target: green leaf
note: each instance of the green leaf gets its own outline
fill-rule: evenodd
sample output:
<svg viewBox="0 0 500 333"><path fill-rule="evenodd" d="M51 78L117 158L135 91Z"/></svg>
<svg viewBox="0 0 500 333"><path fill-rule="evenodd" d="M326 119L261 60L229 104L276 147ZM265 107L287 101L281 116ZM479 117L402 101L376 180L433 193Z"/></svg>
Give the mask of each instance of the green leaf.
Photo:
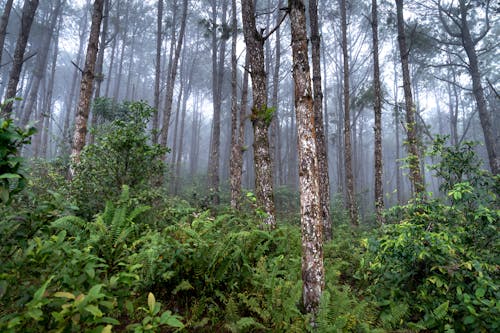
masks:
<svg viewBox="0 0 500 333"><path fill-rule="evenodd" d="M90 304L91 305L87 305L84 309L90 313L95 317L102 317L103 313L102 312L97 306Z"/></svg>
<svg viewBox="0 0 500 333"><path fill-rule="evenodd" d="M39 301L42 299L48 285L54 277L55 276L50 276L48 280L36 291L33 297L33 300L29 303Z"/></svg>
<svg viewBox="0 0 500 333"><path fill-rule="evenodd" d="M151 291L148 295L148 303L149 309L151 313L154 311L156 300L155 301L155 297Z"/></svg>
<svg viewBox="0 0 500 333"><path fill-rule="evenodd" d="M18 174L9 173L5 173L1 175L0 174L0 179L11 179L22 178L22 176Z"/></svg>
<svg viewBox="0 0 500 333"><path fill-rule="evenodd" d="M433 312L436 318L440 320L444 318L446 315L448 311L449 305L449 301L445 301L445 302L438 306Z"/></svg>
<svg viewBox="0 0 500 333"><path fill-rule="evenodd" d="M487 291L483 288L477 288L475 292L475 296L480 299L483 298L486 292Z"/></svg>
<svg viewBox="0 0 500 333"><path fill-rule="evenodd" d="M184 327L184 325L178 318L178 316L174 315L172 315L171 311L166 311L161 315L160 322L162 324L167 325L171 327L182 328Z"/></svg>

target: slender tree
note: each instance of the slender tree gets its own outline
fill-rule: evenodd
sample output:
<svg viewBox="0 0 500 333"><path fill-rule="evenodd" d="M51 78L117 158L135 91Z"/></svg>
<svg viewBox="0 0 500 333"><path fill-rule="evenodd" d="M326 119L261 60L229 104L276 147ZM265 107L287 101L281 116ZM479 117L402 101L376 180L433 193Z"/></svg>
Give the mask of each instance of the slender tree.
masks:
<svg viewBox="0 0 500 333"><path fill-rule="evenodd" d="M162 31L163 15L163 0L158 0L157 7L157 20L156 43L156 50L155 73L154 98L154 102L153 106L155 110L154 112L153 119L152 127L153 133L152 139L154 144L158 143L159 114L160 98L161 71L161 59L162 47L163 35Z"/></svg>
<svg viewBox="0 0 500 333"><path fill-rule="evenodd" d="M318 15L318 7L317 0L309 0L309 10L311 37L311 47L313 74L312 80L314 91L314 110L316 141L318 157L318 168L320 180L320 198L323 221L323 229L325 240L331 240L332 236L332 225L330 215L330 187L328 167L327 142L325 136L325 131L323 117L323 96L321 78L321 73L320 46L321 42L319 30Z"/></svg>
<svg viewBox="0 0 500 333"><path fill-rule="evenodd" d="M167 146L168 134L172 110L174 87L175 82L177 75L177 69L183 43L187 19L188 0L184 0L183 5L180 29L176 47L175 48L175 52L173 57L171 70L168 77L166 93L165 98L164 117L163 126L161 132L161 137L160 144L165 147Z"/></svg>
<svg viewBox="0 0 500 333"><path fill-rule="evenodd" d="M231 207L235 209L239 209L241 197L242 157L242 151L239 128L238 118L237 85L237 53L236 55L238 26L236 0L231 0L231 7L232 14L231 19L232 38L231 47L231 143L230 166L231 199Z"/></svg>
<svg viewBox="0 0 500 333"><path fill-rule="evenodd" d="M358 225L358 212L355 195L355 183L354 178L352 156L351 133L350 101L350 83L349 60L347 37L347 11L346 0L341 0L341 19L342 41L343 65L343 88L344 110L344 151L346 184L347 204L350 216L351 224Z"/></svg>
<svg viewBox="0 0 500 333"><path fill-rule="evenodd" d="M473 5L470 1L462 0L458 0L458 8L454 7L454 3L443 5L441 0L438 0L439 17L446 33L450 38L443 42L449 45L462 46L467 56L468 62L466 67L472 82L472 92L475 99L483 133L491 171L496 175L500 173L500 153L492 125L490 113L488 112L487 105L481 80L482 76L480 70L478 52L475 47L486 37L491 28L489 15L490 9L490 0L485 1L484 25L477 24L481 29L474 35L475 28L471 29L470 15Z"/></svg>
<svg viewBox="0 0 500 333"><path fill-rule="evenodd" d="M321 295L324 287L323 246L323 233L322 229L323 220L320 197L320 180L318 168L316 134L313 99L309 67L305 7L303 0L289 0L293 59L293 75L295 86L295 107L298 141L299 167L299 180L302 235L302 263L303 301L306 311L314 314L318 311Z"/></svg>
<svg viewBox="0 0 500 333"><path fill-rule="evenodd" d="M8 0L5 4L3 13L0 19L0 68L3 64L2 63L2 56L4 49L5 40L7 32L7 30L10 14L13 4L13 0Z"/></svg>
<svg viewBox="0 0 500 333"><path fill-rule="evenodd" d="M255 190L258 203L262 208L266 214L265 223L269 228L275 228L276 224L272 174L272 166L270 154L268 133L273 114L267 103L267 76L264 66L264 43L266 39L261 32L257 31L255 19L255 6L253 0L242 0L242 14L243 28L247 52L249 53L250 72L252 80L253 103L251 117L254 133L254 141L253 145L254 151L255 179Z"/></svg>
<svg viewBox="0 0 500 333"><path fill-rule="evenodd" d="M71 156L73 164L78 164L80 161L80 155L85 145L87 130L87 123L89 115L96 60L98 49L100 31L103 13L104 0L95 0L93 6L93 10L89 40L87 48L85 64L81 81L79 99L75 122L75 126ZM74 168L70 172L70 177L74 177Z"/></svg>
<svg viewBox="0 0 500 333"><path fill-rule="evenodd" d="M409 49L407 48L403 12L403 0L395 0L397 9L397 18L398 40L401 61L403 81L403 88L405 100L407 143L409 170L410 168L409 178L413 188L413 191L417 194L424 193L425 189L420 170L420 162L418 146L417 130L416 117L415 119L416 110L411 89L411 82L409 68Z"/></svg>
<svg viewBox="0 0 500 333"><path fill-rule="evenodd" d="M376 215L377 221L380 225L384 223L383 213L384 205L383 187L382 142L382 126L381 122L382 118L382 103L380 75L379 54L378 21L378 7L377 0L372 0L371 16L373 51L373 66L374 108L374 113L375 123L374 127L375 135L375 147L374 151L375 171L375 190L374 194Z"/></svg>
<svg viewBox="0 0 500 333"><path fill-rule="evenodd" d="M37 0L25 0L21 20L21 26L19 35L16 44L11 71L10 71L5 100L13 99L16 95L21 72L24 61L24 55L35 14L39 1ZM11 116L13 105L12 101L8 101L2 110L1 116L5 118L10 118Z"/></svg>

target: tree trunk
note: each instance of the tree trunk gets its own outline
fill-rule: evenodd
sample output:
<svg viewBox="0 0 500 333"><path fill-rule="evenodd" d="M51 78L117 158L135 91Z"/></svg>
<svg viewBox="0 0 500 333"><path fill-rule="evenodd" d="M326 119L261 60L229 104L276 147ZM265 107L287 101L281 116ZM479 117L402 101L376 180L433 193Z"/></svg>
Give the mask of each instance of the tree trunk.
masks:
<svg viewBox="0 0 500 333"><path fill-rule="evenodd" d="M396 0L397 16L398 40L402 68L403 82L403 87L405 99L406 118L407 143L409 171L409 177L413 190L417 195L422 194L425 190L425 188L420 170L420 161L418 149L417 126L415 116L416 110L412 95L409 68L409 51L406 45L406 40L403 13L403 0Z"/></svg>
<svg viewBox="0 0 500 333"><path fill-rule="evenodd" d="M384 208L383 180L382 133L382 109L381 86L380 77L379 54L378 23L378 9L377 0L372 0L372 14L371 21L372 27L373 43L374 89L374 114L375 122L374 126L375 138L374 156L375 180L375 188L374 197L377 223L384 224L383 212Z"/></svg>
<svg viewBox="0 0 500 333"><path fill-rule="evenodd" d="M154 111L152 127L152 138L153 144L158 144L159 115L160 97L161 71L161 64L162 42L163 35L162 31L163 9L163 0L158 0L157 9L157 21L156 44L156 51L155 74L154 97L154 102L153 106L155 110Z"/></svg>
<svg viewBox="0 0 500 333"><path fill-rule="evenodd" d="M346 182L347 204L350 216L351 224L358 225L358 213L355 194L355 183L353 171L351 135L350 106L350 91L349 82L350 78L349 67L349 60L347 40L347 19L346 0L341 0L341 16L343 63L343 78L344 118L344 139L345 171Z"/></svg>
<svg viewBox="0 0 500 333"><path fill-rule="evenodd" d="M305 6L302 0L289 0L293 62L293 76L295 84L295 108L297 127L299 163L299 180L301 215L302 237L302 265L303 301L306 311L315 315L318 311L322 292L324 288L323 245L323 232L322 228L324 221L321 206L317 152L317 141L316 137L314 103L312 94L309 65L306 25Z"/></svg>
<svg viewBox="0 0 500 333"><path fill-rule="evenodd" d="M491 172L496 176L500 173L500 155L491 123L490 115L487 109L486 100L484 96L484 92L481 81L481 74L479 68L479 63L475 44L480 41L475 42L471 34L467 18L468 6L464 0L459 1L460 6L461 34L461 40L469 61L467 68L472 80L472 91L477 105L480 121L484 136L486 148L488 155Z"/></svg>
<svg viewBox="0 0 500 333"><path fill-rule="evenodd" d="M10 71L8 84L5 99L7 102L1 112L0 116L7 118L11 118L13 106L13 102L8 100L16 97L17 89L24 60L23 59L35 13L39 2L38 0L25 0L21 20L21 29L16 44L11 71Z"/></svg>
<svg viewBox="0 0 500 333"><path fill-rule="evenodd" d="M75 122L75 129L73 139L73 144L71 156L73 164L78 164L80 161L80 155L85 145L87 130L87 124L90 108L94 75L95 66L99 42L99 34L102 20L104 0L95 0L93 7L92 21L88 45L86 55L86 59L81 82L79 100ZM70 171L70 177L74 177L74 167L72 167Z"/></svg>
<svg viewBox="0 0 500 333"><path fill-rule="evenodd" d="M237 74L238 70L237 65L237 55L236 53L238 28L236 0L232 0L231 3L232 19L231 23L232 31L231 58L231 143L230 166L231 201L230 202L232 208L237 210L240 208L241 192L241 188L242 166L241 162L242 158L242 151L238 121L238 108L237 97L238 93L237 88Z"/></svg>
<svg viewBox="0 0 500 333"><path fill-rule="evenodd" d="M169 77L167 83L167 89L165 97L164 118L163 127L161 131L161 137L160 143L163 147L167 147L169 124L170 126L170 121L172 110L174 87L176 79L177 73L178 62L180 57L182 47L186 24L187 18L187 10L188 0L183 0L183 9L181 21L181 25L173 59L172 62L171 72L169 73Z"/></svg>
<svg viewBox="0 0 500 333"><path fill-rule="evenodd" d="M309 0L309 11L311 35L311 45L313 76L312 78L314 91L314 109L315 127L316 137L315 135L318 157L318 168L320 180L320 199L323 221L323 231L325 240L332 240L332 225L330 215L330 190L328 166L327 144L325 134L323 116L323 96L321 78L320 45L320 39L318 19L318 8L317 0Z"/></svg>
<svg viewBox="0 0 500 333"><path fill-rule="evenodd" d="M13 2L13 0L8 0L5 4L3 13L0 19L0 68L2 65L2 56L4 49L5 39L7 32L7 30L10 14L12 8Z"/></svg>
<svg viewBox="0 0 500 333"><path fill-rule="evenodd" d="M262 208L267 215L264 222L266 226L272 229L276 227L271 160L270 156L268 132L273 115L267 104L267 90L266 79L267 75L264 68L264 46L265 38L256 30L255 15L255 8L253 0L242 0L242 14L243 28L247 52L251 55L249 61L252 80L253 104L251 117L254 131L254 142L255 188L258 205Z"/></svg>
<svg viewBox="0 0 500 333"><path fill-rule="evenodd" d="M52 13L51 17L49 19L50 24L45 30L41 39L40 46L37 51L37 59L35 67L33 71L32 85L24 108L23 117L21 121L21 125L24 126L28 123L33 111L38 94L41 82L44 77L48 62L48 56L50 47L50 43L62 8L61 0L57 0L56 7Z"/></svg>

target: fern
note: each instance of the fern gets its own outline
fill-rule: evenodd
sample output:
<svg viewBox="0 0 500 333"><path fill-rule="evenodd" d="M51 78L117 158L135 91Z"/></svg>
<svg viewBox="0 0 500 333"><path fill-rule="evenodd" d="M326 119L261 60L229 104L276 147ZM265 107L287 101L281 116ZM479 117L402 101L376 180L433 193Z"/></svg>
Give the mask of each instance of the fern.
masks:
<svg viewBox="0 0 500 333"><path fill-rule="evenodd" d="M79 217L75 216L64 216L54 221L50 224L50 228L57 230L65 230L69 236L77 237L81 237L86 231L87 221Z"/></svg>

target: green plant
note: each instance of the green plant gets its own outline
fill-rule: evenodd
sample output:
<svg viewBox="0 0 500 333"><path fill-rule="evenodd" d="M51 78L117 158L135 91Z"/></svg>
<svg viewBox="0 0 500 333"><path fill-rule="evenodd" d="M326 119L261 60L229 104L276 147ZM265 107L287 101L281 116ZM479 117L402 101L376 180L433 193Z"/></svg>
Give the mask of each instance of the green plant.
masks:
<svg viewBox="0 0 500 333"><path fill-rule="evenodd" d="M6 119L0 118L0 203L4 204L8 204L11 202L13 195L20 192L26 185L26 180L25 176L21 171L21 167L23 159L19 156L19 150L22 146L31 143L31 137L37 130L33 127L28 127L24 129L15 126L12 119Z"/></svg>
<svg viewBox="0 0 500 333"><path fill-rule="evenodd" d="M161 314L161 303L157 302L154 295L149 292L147 302L148 306L147 308L141 307L137 309L145 313L145 316L140 323L131 324L127 326L127 330L135 331L135 333L150 332L157 332L160 328L164 326L169 327L180 329L184 328L184 324L181 322L182 318L181 316L173 314L170 310L165 311ZM129 312L134 312L132 303L128 303Z"/></svg>
<svg viewBox="0 0 500 333"><path fill-rule="evenodd" d="M151 145L149 135L146 130L147 121L152 114L153 109L143 102L126 103L127 112L117 119L103 125L100 132L96 137L96 143L86 146L81 155L81 162L75 166L75 176L71 184L71 192L76 201L82 215L89 218L98 211L104 209L104 202L117 199L123 185L128 185L139 200L153 188L157 186L163 176L164 164L162 159L169 149L155 145Z"/></svg>

